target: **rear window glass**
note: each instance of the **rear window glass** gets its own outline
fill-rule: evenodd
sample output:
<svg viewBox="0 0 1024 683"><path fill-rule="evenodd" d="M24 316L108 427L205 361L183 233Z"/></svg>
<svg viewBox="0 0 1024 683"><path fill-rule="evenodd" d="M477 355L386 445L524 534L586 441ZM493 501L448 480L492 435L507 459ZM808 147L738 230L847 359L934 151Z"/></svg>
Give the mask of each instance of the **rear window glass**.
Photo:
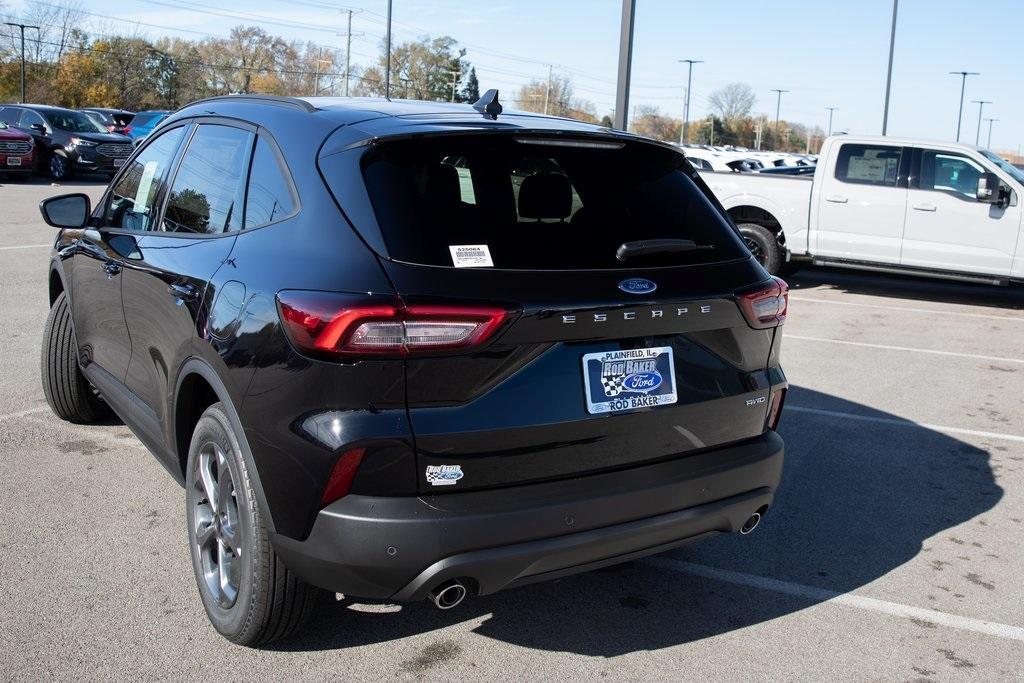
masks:
<svg viewBox="0 0 1024 683"><path fill-rule="evenodd" d="M591 143L547 137L481 134L474 136L441 136L381 144L363 160L363 177L390 257L402 261L439 266L470 266L518 269L612 269L708 263L747 255L734 231L681 168L684 159L676 152L641 143ZM655 239L693 240L700 248L688 251L632 257L626 263L616 260L616 249L625 242Z"/></svg>

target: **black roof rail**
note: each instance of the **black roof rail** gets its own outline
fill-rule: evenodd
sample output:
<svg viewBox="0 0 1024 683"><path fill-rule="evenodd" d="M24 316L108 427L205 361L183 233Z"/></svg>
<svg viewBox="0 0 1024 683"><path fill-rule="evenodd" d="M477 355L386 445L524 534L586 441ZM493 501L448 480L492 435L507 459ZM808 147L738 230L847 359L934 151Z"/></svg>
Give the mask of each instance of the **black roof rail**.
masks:
<svg viewBox="0 0 1024 683"><path fill-rule="evenodd" d="M189 103L184 106L191 106L204 103L218 101L238 101L249 100L261 103L292 107L297 108L309 113L318 111L317 107L302 99L293 97L257 94L237 94L235 95L223 95L206 98Z"/></svg>

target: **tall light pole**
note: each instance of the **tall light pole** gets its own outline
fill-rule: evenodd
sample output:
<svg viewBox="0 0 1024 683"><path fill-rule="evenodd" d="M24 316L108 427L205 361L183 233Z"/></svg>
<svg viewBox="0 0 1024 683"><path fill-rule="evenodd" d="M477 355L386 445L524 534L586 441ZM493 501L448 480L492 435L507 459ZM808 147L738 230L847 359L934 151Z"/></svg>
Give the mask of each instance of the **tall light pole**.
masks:
<svg viewBox="0 0 1024 683"><path fill-rule="evenodd" d="M775 127L777 136L779 133L780 116L781 102L781 94L789 92L788 90L778 89L772 89L772 92L777 92L777 106Z"/></svg>
<svg viewBox="0 0 1024 683"><path fill-rule="evenodd" d="M828 125L828 131L827 135L831 137L833 125L833 117L834 111L838 110L838 107L828 107L824 108L829 112Z"/></svg>
<svg viewBox="0 0 1024 683"><path fill-rule="evenodd" d="M959 142L960 140L962 117L962 112L964 100L966 77L974 75L980 75L980 72L956 71L951 71L949 75L961 75L962 79L962 83L959 108L958 113L958 119L956 141Z"/></svg>
<svg viewBox="0 0 1024 683"><path fill-rule="evenodd" d="M693 64L704 62L701 60L688 59L678 60L681 63L688 63L688 78L684 106L684 119L680 137L681 145L688 136L692 79Z"/></svg>
<svg viewBox="0 0 1024 683"><path fill-rule="evenodd" d="M385 80L384 95L386 99L390 99L390 83L391 61L391 40L392 18L392 0L387 0L385 50L386 48L386 61Z"/></svg>
<svg viewBox="0 0 1024 683"><path fill-rule="evenodd" d="M988 132L986 148L991 149L991 142L993 123L1000 120L997 118L987 118L984 120L988 122Z"/></svg>
<svg viewBox="0 0 1024 683"><path fill-rule="evenodd" d="M20 27L21 53L20 84L20 103L25 103L26 95L26 85L25 81L26 73L25 50L25 29L29 28L39 30L39 26L20 24L22 23L5 22L5 26Z"/></svg>
<svg viewBox="0 0 1024 683"><path fill-rule="evenodd" d="M890 44L885 95L882 130L882 136L887 135L887 128L890 98L894 49L898 8L898 0L893 0L893 9L891 27Z"/></svg>
<svg viewBox="0 0 1024 683"><path fill-rule="evenodd" d="M628 107L634 25L634 19L636 0L623 0L620 28L620 38L616 94L616 103L614 113L614 125L617 129L626 130L628 122Z"/></svg>
<svg viewBox="0 0 1024 683"><path fill-rule="evenodd" d="M971 102L974 103L979 104L979 112L977 126L975 146L980 145L980 134L983 112L983 108L985 104L993 103L992 101L976 100Z"/></svg>

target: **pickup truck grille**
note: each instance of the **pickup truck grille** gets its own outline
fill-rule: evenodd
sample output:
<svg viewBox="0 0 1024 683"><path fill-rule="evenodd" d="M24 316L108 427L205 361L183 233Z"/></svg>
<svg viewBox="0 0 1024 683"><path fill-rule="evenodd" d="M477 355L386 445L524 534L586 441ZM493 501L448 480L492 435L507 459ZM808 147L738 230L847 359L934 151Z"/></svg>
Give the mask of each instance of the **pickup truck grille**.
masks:
<svg viewBox="0 0 1024 683"><path fill-rule="evenodd" d="M96 150L100 155L117 158L127 158L131 153L133 148L131 144L127 143L106 143L97 146Z"/></svg>
<svg viewBox="0 0 1024 683"><path fill-rule="evenodd" d="M32 145L26 141L0 141L0 152L15 155L22 155L27 154L31 151Z"/></svg>

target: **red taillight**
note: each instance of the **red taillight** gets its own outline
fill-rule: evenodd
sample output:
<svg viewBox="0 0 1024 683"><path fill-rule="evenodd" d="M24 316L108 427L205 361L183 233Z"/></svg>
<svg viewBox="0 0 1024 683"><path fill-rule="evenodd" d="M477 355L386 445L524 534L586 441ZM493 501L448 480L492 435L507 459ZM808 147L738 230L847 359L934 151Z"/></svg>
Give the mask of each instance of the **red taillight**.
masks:
<svg viewBox="0 0 1024 683"><path fill-rule="evenodd" d="M506 319L507 310L495 307L432 305L404 305L400 303L354 303L349 296L322 293L285 291L278 294L279 311L285 328L292 342L301 349L318 354L380 355L402 357L417 353L457 350L482 344L494 335Z"/></svg>
<svg viewBox="0 0 1024 683"><path fill-rule="evenodd" d="M345 451L338 459L329 477L321 499L321 507L325 506L343 497L349 493L353 480L365 453L366 449L360 447Z"/></svg>
<svg viewBox="0 0 1024 683"><path fill-rule="evenodd" d="M774 327L784 323L788 309L788 284L780 278L774 276L767 284L752 290L742 290L736 293L739 305L749 325L754 328L760 329Z"/></svg>
<svg viewBox="0 0 1024 683"><path fill-rule="evenodd" d="M767 429L776 430L779 422L786 395L786 388L780 388L772 392L766 421Z"/></svg>

